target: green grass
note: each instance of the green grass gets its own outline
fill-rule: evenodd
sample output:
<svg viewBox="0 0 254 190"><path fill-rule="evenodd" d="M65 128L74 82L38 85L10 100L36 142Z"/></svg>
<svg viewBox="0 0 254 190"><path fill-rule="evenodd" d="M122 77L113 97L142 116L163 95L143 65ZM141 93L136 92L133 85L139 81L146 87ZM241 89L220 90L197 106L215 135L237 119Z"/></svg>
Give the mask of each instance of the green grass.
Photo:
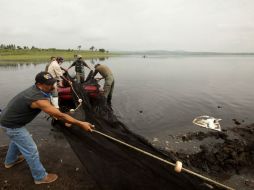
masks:
<svg viewBox="0 0 254 190"><path fill-rule="evenodd" d="M74 58L74 54L81 54L84 59L101 58L106 58L111 56L115 56L115 54L111 53L106 53L95 51L88 51L82 50L78 51L66 50L25 50L12 50L0 49L0 64L7 63L5 62L11 63L15 63L19 62L20 63L25 62L23 63L30 62L37 63L45 61L49 61L49 60L51 56L56 56L54 57L60 56L64 58L66 60L73 60Z"/></svg>

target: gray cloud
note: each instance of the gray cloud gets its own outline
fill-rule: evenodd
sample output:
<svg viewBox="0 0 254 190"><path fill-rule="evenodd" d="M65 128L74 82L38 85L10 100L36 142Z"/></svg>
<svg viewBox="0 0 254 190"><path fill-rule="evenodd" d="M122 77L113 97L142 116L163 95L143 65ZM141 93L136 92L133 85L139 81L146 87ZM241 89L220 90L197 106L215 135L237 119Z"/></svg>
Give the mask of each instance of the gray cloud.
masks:
<svg viewBox="0 0 254 190"><path fill-rule="evenodd" d="M36 0L0 0L0 43L14 43L20 45L34 45L39 47L76 48L78 44L88 49L90 46L101 47L112 50L139 50L156 49L179 50L202 51L217 51L234 52L243 51L252 52L254 49L254 1L250 0L159 0L89 0Z"/></svg>

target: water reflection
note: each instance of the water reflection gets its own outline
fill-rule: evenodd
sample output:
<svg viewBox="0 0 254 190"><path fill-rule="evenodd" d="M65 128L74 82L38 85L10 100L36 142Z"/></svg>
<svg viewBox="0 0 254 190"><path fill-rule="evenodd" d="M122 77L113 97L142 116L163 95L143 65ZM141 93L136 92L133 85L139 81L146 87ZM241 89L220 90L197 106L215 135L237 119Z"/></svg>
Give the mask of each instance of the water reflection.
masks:
<svg viewBox="0 0 254 190"><path fill-rule="evenodd" d="M14 67L18 65L36 65L41 63L35 62L0 62L0 67L3 67L7 66Z"/></svg>
<svg viewBox="0 0 254 190"><path fill-rule="evenodd" d="M94 65L100 62L100 61L104 61L110 58L108 57L103 57L101 58L94 58L89 60L92 65Z"/></svg>
<svg viewBox="0 0 254 190"><path fill-rule="evenodd" d="M18 62L0 62L0 66L1 70L4 69L11 70L24 69L34 67L38 67L38 65L44 65L48 63L46 62L20 62L16 61ZM89 59L85 59L85 61L87 61L91 64L93 65L100 62L100 61L104 61L109 58L108 57L104 58L97 58ZM68 66L72 64L74 60L65 60L63 64L62 65Z"/></svg>
<svg viewBox="0 0 254 190"><path fill-rule="evenodd" d="M35 63L37 64L33 63L2 63L4 64L0 63L0 69L3 70L17 70L24 69L35 68L42 64L44 65L46 63L39 63L41 64Z"/></svg>

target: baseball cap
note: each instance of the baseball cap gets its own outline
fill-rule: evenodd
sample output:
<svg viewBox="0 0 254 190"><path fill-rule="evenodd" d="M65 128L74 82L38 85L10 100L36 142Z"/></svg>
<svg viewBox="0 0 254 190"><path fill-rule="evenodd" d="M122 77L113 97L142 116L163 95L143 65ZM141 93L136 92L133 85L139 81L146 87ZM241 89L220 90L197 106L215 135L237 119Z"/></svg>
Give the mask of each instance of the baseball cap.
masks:
<svg viewBox="0 0 254 190"><path fill-rule="evenodd" d="M79 59L82 58L82 55L77 55L78 60Z"/></svg>
<svg viewBox="0 0 254 190"><path fill-rule="evenodd" d="M47 72L43 71L43 72L38 73L35 78L35 82L38 83L49 85L53 85L56 81L57 83L57 80L53 78L51 74Z"/></svg>
<svg viewBox="0 0 254 190"><path fill-rule="evenodd" d="M58 57L56 58L57 62L61 62L61 64L64 60L63 57Z"/></svg>
<svg viewBox="0 0 254 190"><path fill-rule="evenodd" d="M95 68L99 66L101 65L98 63L94 66Z"/></svg>

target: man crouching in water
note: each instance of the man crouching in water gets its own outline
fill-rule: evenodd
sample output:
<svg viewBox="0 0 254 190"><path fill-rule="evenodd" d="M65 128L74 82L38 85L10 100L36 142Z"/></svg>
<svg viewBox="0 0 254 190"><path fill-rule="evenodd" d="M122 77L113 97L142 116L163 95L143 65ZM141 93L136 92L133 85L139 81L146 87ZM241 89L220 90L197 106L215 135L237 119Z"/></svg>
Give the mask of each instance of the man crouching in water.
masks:
<svg viewBox="0 0 254 190"><path fill-rule="evenodd" d="M92 132L93 125L87 122L77 120L70 116L61 112L50 103L50 94L54 89L54 85L56 81L49 72L41 72L36 75L35 80L35 85L25 90L17 95L9 102L7 106L2 112L0 116L0 127L2 127L11 140L9 146L6 157L5 162L5 168L10 168L17 164L21 162L25 159L31 171L35 184L50 183L56 180L59 177L55 174L47 173L45 169L40 161L39 155L36 144L27 130L24 126L31 121L42 111L58 119L74 125L78 126L85 131Z"/></svg>

